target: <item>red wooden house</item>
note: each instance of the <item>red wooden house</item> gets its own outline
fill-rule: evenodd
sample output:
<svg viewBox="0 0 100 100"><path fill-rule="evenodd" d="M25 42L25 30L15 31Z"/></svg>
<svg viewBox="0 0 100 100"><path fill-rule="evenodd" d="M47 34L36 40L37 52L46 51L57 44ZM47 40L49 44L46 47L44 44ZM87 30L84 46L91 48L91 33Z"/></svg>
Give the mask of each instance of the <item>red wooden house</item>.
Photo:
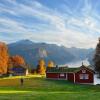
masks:
<svg viewBox="0 0 100 100"><path fill-rule="evenodd" d="M46 73L46 78L49 79L55 79L59 80L59 79L63 80L67 80L75 83L86 84L92 84L94 81L94 71L91 69L83 65L82 66L78 68L74 68L62 67L57 67L47 68Z"/></svg>

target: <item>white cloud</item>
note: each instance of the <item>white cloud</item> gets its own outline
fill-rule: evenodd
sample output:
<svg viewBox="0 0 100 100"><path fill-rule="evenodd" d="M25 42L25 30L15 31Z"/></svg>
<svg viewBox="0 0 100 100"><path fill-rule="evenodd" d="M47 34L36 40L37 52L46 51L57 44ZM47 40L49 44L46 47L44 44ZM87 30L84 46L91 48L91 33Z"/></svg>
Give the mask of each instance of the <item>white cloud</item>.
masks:
<svg viewBox="0 0 100 100"><path fill-rule="evenodd" d="M3 17L0 16L0 22L4 27L5 28L1 28L0 31L1 33L5 32L5 33L17 34L20 38L20 39L24 38L28 38L32 40L39 41L49 42L52 43L61 44L69 47L73 46L87 48L91 47L95 47L97 38L99 36L100 28L96 19L92 15L90 18L89 12L91 12L91 5L85 0L85 5L83 9L83 16L80 18L77 14L77 12L75 16L65 4L65 7L63 7L68 9L64 11L67 12L62 14L62 13L56 10L56 11L45 6L37 1L29 2L28 0L28 4L20 4L15 1L11 2L11 0L8 0L9 3L13 5L13 8L11 8L4 6L0 6L0 14L5 13L3 12L8 13L12 16L18 16L16 17L26 18L26 20L20 21L17 20L7 16ZM27 22L27 18L29 17L33 17L43 22L47 22L45 24L37 23L32 23L30 20L30 24L26 24ZM12 35L14 37L13 39L9 39L7 40L12 40L15 38L17 39L19 37L15 37ZM96 35L95 34L94 36L95 32L99 32ZM78 3L77 10L79 5ZM75 9L74 11L76 12Z"/></svg>

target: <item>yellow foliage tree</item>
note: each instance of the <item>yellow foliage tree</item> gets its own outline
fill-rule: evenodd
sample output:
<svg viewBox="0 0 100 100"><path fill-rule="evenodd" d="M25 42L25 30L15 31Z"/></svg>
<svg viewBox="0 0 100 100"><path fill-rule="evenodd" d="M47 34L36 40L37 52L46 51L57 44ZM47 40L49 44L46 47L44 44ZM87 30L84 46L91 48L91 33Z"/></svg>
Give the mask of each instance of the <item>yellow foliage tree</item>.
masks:
<svg viewBox="0 0 100 100"><path fill-rule="evenodd" d="M48 63L48 67L54 67L54 62L53 61L49 61Z"/></svg>
<svg viewBox="0 0 100 100"><path fill-rule="evenodd" d="M40 59L37 66L37 73L40 74L45 74L46 69L45 65L45 61L42 59Z"/></svg>

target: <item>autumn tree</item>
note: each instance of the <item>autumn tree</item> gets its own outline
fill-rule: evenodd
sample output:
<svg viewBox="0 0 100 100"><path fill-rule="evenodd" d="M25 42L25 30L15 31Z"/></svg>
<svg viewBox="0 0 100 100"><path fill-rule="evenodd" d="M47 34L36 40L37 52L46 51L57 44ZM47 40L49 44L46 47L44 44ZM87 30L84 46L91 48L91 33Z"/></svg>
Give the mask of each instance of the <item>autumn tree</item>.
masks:
<svg viewBox="0 0 100 100"><path fill-rule="evenodd" d="M37 66L37 73L40 74L45 74L46 69L45 65L45 61L42 59L40 59Z"/></svg>
<svg viewBox="0 0 100 100"><path fill-rule="evenodd" d="M96 47L94 59L94 63L95 71L97 71L100 77L100 39L99 37L99 41Z"/></svg>
<svg viewBox="0 0 100 100"><path fill-rule="evenodd" d="M10 69L15 66L25 66L25 63L24 58L18 55L10 57L8 53L8 48L6 44L2 42L0 42L0 74L7 74Z"/></svg>
<svg viewBox="0 0 100 100"><path fill-rule="evenodd" d="M13 64L11 58L12 57L9 57L8 62L7 74L8 73L12 73L12 70L11 69L13 68Z"/></svg>
<svg viewBox="0 0 100 100"><path fill-rule="evenodd" d="M49 62L48 60L48 66L46 67L54 67L54 62L50 60Z"/></svg>
<svg viewBox="0 0 100 100"><path fill-rule="evenodd" d="M8 49L6 44L2 42L0 42L0 74L6 74L7 73L8 61L9 56L8 53Z"/></svg>
<svg viewBox="0 0 100 100"><path fill-rule="evenodd" d="M10 58L9 62L10 60L10 64L13 64L11 65L16 67L17 65L17 67L20 66L21 66L25 67L26 63L25 65L25 61L23 57L18 55L17 55L10 57Z"/></svg>

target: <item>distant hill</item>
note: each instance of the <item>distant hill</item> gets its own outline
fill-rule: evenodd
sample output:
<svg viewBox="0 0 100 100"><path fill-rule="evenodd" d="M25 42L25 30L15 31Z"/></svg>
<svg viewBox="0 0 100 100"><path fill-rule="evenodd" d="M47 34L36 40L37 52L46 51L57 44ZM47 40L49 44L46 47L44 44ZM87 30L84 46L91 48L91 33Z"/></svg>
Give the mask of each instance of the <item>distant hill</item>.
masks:
<svg viewBox="0 0 100 100"><path fill-rule="evenodd" d="M9 53L12 55L16 55L16 54L20 55L24 57L27 63L31 65L31 67L36 67L38 60L41 58L45 59L46 62L48 62L48 60L52 60L53 61L57 64L66 64L66 63L75 61L79 60L83 60L87 58L88 58L89 54L92 54L90 53L94 50L92 49L82 49L73 47L71 48L67 48L63 46L59 46L55 44L40 43L36 43L29 40L22 40L17 42L9 44L8 45Z"/></svg>
<svg viewBox="0 0 100 100"><path fill-rule="evenodd" d="M93 56L94 49L90 48L88 49L84 49L72 47L73 48L66 48L70 53L74 55L76 60L78 59L79 60L83 60L87 58L87 59L91 57L89 56Z"/></svg>

